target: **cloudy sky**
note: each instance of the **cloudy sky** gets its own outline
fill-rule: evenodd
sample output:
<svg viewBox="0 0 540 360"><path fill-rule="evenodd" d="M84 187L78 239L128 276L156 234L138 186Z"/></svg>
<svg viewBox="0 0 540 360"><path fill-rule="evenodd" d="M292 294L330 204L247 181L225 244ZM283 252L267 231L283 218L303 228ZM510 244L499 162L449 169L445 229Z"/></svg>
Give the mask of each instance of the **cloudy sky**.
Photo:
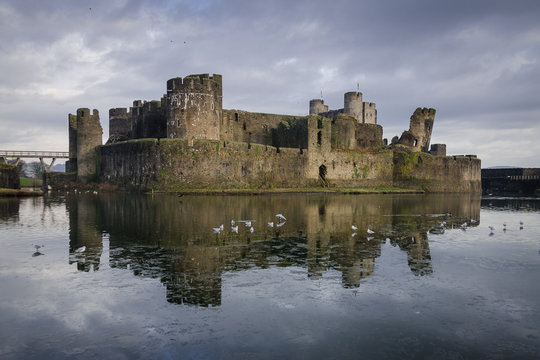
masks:
<svg viewBox="0 0 540 360"><path fill-rule="evenodd" d="M330 1L304 0L183 0L90 0L86 1L34 0L2 0L0 6L0 150L68 150L67 115L82 107L99 109L106 142L108 135L108 108L129 107L135 99L148 100L159 99L166 90L166 79L200 73L223 74L223 108L296 115L307 114L310 99L322 96L331 109L343 108L343 93L356 90L358 83L365 100L377 103L378 121L384 128L384 136L390 139L408 128L410 116L417 106L437 108L432 143L446 143L448 154L477 154L482 160L482 167L508 165L540 168L540 1L536 0L334 0Z"/></svg>

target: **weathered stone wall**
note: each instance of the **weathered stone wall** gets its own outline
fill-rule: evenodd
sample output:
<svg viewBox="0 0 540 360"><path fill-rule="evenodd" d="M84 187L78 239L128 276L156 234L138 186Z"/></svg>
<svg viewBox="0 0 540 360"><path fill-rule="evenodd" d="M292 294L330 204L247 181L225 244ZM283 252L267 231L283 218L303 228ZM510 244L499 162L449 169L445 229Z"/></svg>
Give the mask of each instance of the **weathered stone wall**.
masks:
<svg viewBox="0 0 540 360"><path fill-rule="evenodd" d="M332 123L332 147L338 149L368 149L379 148L384 145L382 137L383 131L382 126L374 124L364 123L358 123L357 120L350 116L342 114L339 114Z"/></svg>
<svg viewBox="0 0 540 360"><path fill-rule="evenodd" d="M321 113L328 112L328 106L324 104L324 100L320 99L312 99L311 101L310 99L309 110L309 115L316 115Z"/></svg>
<svg viewBox="0 0 540 360"><path fill-rule="evenodd" d="M356 140L356 149L374 149L379 148L383 146L383 129L381 125L370 123L365 123L361 124L356 124L355 134Z"/></svg>
<svg viewBox="0 0 540 360"><path fill-rule="evenodd" d="M151 139L123 142L99 147L100 167L100 181L128 188L149 189L214 188L257 188L306 186L310 183L304 172L307 155L296 149L279 149L265 145L228 142L212 141L199 140L194 142L193 146L189 146L187 140Z"/></svg>
<svg viewBox="0 0 540 360"><path fill-rule="evenodd" d="M187 139L190 144L196 139L216 140L220 140L220 128L222 120L222 76L215 73L212 77L207 74L202 74L198 75L189 75L183 79L179 77L167 80L167 137L172 138Z"/></svg>
<svg viewBox="0 0 540 360"><path fill-rule="evenodd" d="M235 110L223 110L223 119L221 135L221 139L227 141L254 143L268 145L272 145L272 129L276 128L283 121L287 119L295 119L294 117L276 114L258 113Z"/></svg>
<svg viewBox="0 0 540 360"><path fill-rule="evenodd" d="M377 117L376 104L374 103L368 102L364 102L363 105L363 116L362 123L369 124L377 124Z"/></svg>
<svg viewBox="0 0 540 360"><path fill-rule="evenodd" d="M86 183L93 180L96 174L96 155L95 151L96 147L102 144L102 134L103 132L100 124L98 111L94 109L92 114L90 114L90 110L86 108L81 108L77 110L77 180L82 183Z"/></svg>
<svg viewBox="0 0 540 360"><path fill-rule="evenodd" d="M394 181L394 186L418 189L422 189L429 192L468 192L481 193L481 161L474 157L469 157L447 156L446 157L434 156L426 153L394 151L393 177Z"/></svg>
<svg viewBox="0 0 540 360"><path fill-rule="evenodd" d="M70 157L66 164L66 172L76 172L77 170L77 115L68 114L68 126L69 146L69 150Z"/></svg>
<svg viewBox="0 0 540 360"><path fill-rule="evenodd" d="M132 131L132 112L127 110L127 108L113 108L109 110L109 135L110 139L115 139L122 140L129 139L133 138Z"/></svg>
<svg viewBox="0 0 540 360"><path fill-rule="evenodd" d="M311 179L317 178L320 185L325 186L347 187L364 186L392 186L392 151L386 151L364 152L360 151L331 149L332 143L332 120L321 116L308 116L308 151L309 160L306 174Z"/></svg>
<svg viewBox="0 0 540 360"><path fill-rule="evenodd" d="M332 122L331 139L332 148L341 149L356 149L356 130L357 120L351 116L343 114L339 114Z"/></svg>
<svg viewBox="0 0 540 360"><path fill-rule="evenodd" d="M19 174L17 166L3 163L4 162L0 162L0 188L15 189L20 189L20 183Z"/></svg>
<svg viewBox="0 0 540 360"><path fill-rule="evenodd" d="M410 118L410 126L409 130L403 132L403 133L399 140L399 144L406 146L417 152L429 152L430 141L436 110L431 108L422 108L418 107Z"/></svg>

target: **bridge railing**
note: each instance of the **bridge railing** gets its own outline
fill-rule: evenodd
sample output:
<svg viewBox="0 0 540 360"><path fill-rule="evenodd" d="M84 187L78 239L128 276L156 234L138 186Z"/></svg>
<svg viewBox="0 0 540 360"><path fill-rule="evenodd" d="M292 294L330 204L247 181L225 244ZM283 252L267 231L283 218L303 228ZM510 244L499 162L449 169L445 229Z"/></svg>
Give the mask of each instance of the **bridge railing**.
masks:
<svg viewBox="0 0 540 360"><path fill-rule="evenodd" d="M20 151L4 150L0 150L0 157L4 157L27 158L74 158L77 156L74 154L70 154L69 152L53 151Z"/></svg>

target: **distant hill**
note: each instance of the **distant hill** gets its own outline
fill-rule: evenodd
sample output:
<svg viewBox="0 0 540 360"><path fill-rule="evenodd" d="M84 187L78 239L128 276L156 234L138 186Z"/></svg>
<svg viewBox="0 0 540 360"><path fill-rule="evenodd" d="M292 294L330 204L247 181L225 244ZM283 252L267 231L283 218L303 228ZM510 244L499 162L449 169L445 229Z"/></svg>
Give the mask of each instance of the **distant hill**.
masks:
<svg viewBox="0 0 540 360"><path fill-rule="evenodd" d="M53 166L52 171L57 172L65 172L65 164L57 164Z"/></svg>

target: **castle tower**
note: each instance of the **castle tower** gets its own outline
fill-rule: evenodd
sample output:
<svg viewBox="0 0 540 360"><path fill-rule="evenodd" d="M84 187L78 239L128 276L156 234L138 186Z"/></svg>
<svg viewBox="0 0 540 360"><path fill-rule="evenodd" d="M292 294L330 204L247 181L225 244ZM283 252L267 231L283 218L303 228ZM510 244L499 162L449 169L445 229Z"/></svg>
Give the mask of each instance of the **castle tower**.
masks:
<svg viewBox="0 0 540 360"><path fill-rule="evenodd" d="M102 145L102 136L103 132L100 123L98 110L94 109L92 114L90 114L90 110L86 108L77 109L76 121L77 133L77 181L83 183L89 182L96 174L96 156L95 147Z"/></svg>
<svg viewBox="0 0 540 360"><path fill-rule="evenodd" d="M362 96L363 96L361 92L348 92L344 94L344 113L353 117L360 123L363 123L363 105Z"/></svg>
<svg viewBox="0 0 540 360"><path fill-rule="evenodd" d="M132 131L132 119L131 112L128 112L126 108L111 108L109 111L109 139L112 139L113 141L130 139Z"/></svg>
<svg viewBox="0 0 540 360"><path fill-rule="evenodd" d="M375 103L365 102L363 104L363 112L362 123L371 124L377 124L377 112Z"/></svg>
<svg viewBox="0 0 540 360"><path fill-rule="evenodd" d="M68 125L69 147L69 159L66 163L66 172L77 172L77 115L68 114Z"/></svg>
<svg viewBox="0 0 540 360"><path fill-rule="evenodd" d="M328 106L324 104L324 100L320 99L311 99L309 105L309 114L312 115L319 115L317 114L328 112Z"/></svg>
<svg viewBox="0 0 540 360"><path fill-rule="evenodd" d="M217 74L210 76L207 74L200 74L198 75L189 75L183 79L179 77L171 79L167 81L167 138L174 138L187 139L190 146L194 139L201 139L220 140L220 127L222 119L222 76Z"/></svg>

